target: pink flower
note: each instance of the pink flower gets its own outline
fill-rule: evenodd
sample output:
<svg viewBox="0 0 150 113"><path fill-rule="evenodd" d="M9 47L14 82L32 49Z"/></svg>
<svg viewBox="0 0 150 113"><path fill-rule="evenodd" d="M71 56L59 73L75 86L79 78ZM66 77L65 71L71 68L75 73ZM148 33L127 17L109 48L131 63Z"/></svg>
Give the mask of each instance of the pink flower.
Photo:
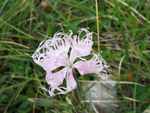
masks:
<svg viewBox="0 0 150 113"><path fill-rule="evenodd" d="M55 33L52 39L48 39L41 42L39 46L35 52L32 56L33 60L45 70L47 74L46 75L46 80L47 82L50 86L49 90L46 89L42 87L42 89L43 89L49 92L50 96L54 96L57 94L65 94L71 91L77 87L77 85L72 72L72 71L75 67L79 72L82 75L89 73L94 73L102 77L101 74L102 72L106 73L105 68L107 68L106 62L103 60L101 56L97 54L93 54L93 58L89 60L84 59L81 57L89 56L87 55L91 54L92 48L93 43L92 38L93 33L84 28L83 28L79 30L79 35L73 35L72 31L71 30L69 34L67 34L60 32ZM67 87L60 87L60 86L63 82L64 78L66 81ZM52 72L56 69L61 67L63 67L63 69L57 72ZM77 62L75 60L78 58L81 60ZM82 38L81 36L84 32L84 36ZM59 92L55 93L55 91L56 90Z"/></svg>

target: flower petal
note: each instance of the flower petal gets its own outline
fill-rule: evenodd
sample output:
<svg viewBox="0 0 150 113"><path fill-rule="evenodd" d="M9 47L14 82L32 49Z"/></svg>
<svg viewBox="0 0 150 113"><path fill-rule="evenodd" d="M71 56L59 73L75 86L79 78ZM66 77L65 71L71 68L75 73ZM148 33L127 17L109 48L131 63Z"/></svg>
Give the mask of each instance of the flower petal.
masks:
<svg viewBox="0 0 150 113"><path fill-rule="evenodd" d="M66 93L69 93L66 91L66 88L63 87L50 87L49 89L46 89L45 87L42 86L38 88L41 88L44 91L48 92L50 96L50 97L53 97L59 94L66 94ZM60 92L56 93L53 91L58 90ZM65 90L65 91L64 91Z"/></svg>
<svg viewBox="0 0 150 113"><path fill-rule="evenodd" d="M92 39L92 35L93 33L88 31L87 29L83 28L79 31L79 36L74 35L73 39L71 40L72 44L71 48L72 48L71 54L70 57L71 61L74 62L74 60L78 57L86 56L89 55L92 49L93 42ZM80 39L80 36L82 32L83 32L87 33Z"/></svg>
<svg viewBox="0 0 150 113"><path fill-rule="evenodd" d="M73 67L77 68L77 69L81 75L87 74L94 73L101 77L101 78L105 78L106 76L107 75L103 76L105 75L100 73L104 72L102 73L107 73L105 69L105 68L109 67L106 65L106 63L102 58L100 55L96 54L94 54L94 55L90 60L86 61L80 61L75 63Z"/></svg>
<svg viewBox="0 0 150 113"><path fill-rule="evenodd" d="M63 81L66 75L66 73L68 69L69 68L63 68L63 69L59 71L54 73L50 73L46 75L46 80L48 84L52 87L56 87L62 84Z"/></svg>
<svg viewBox="0 0 150 113"><path fill-rule="evenodd" d="M48 91L50 96L53 97L59 94L65 94L69 92L65 89L67 88L61 87L53 87L49 90ZM55 94L54 92L55 90L59 91L59 92Z"/></svg>
<svg viewBox="0 0 150 113"><path fill-rule="evenodd" d="M60 56L66 59L68 59L68 52L70 48L71 45L69 41L69 35L66 39L66 37L62 38L54 38L52 42L52 52L51 50L52 54L54 54L55 56L59 56L60 58Z"/></svg>
<svg viewBox="0 0 150 113"><path fill-rule="evenodd" d="M73 76L72 69L69 69L67 72L67 78L66 76L67 86L67 91L69 92L76 88L77 86L76 82Z"/></svg>
<svg viewBox="0 0 150 113"><path fill-rule="evenodd" d="M35 62L42 67L48 72L49 71L51 71L61 66L65 66L67 62L68 58L68 52L71 45L69 39L71 37L72 33L69 34L71 35L68 35L64 33L58 32L60 33L55 33L54 37L52 38L54 39L50 39L42 41L39 45L39 46L35 52L32 56L32 57L34 61Z"/></svg>
<svg viewBox="0 0 150 113"><path fill-rule="evenodd" d="M53 70L61 66L65 66L66 65L64 60L62 59L61 58L61 57L56 56L49 54L51 53L44 54L34 53L32 57L35 63L36 63L42 67L43 67L44 70L48 73L48 72ZM38 57L35 56L38 55Z"/></svg>
<svg viewBox="0 0 150 113"><path fill-rule="evenodd" d="M48 91L50 96L52 97L58 94L66 94L67 93L66 88L60 87L57 86L61 85L66 75L67 70L69 69L67 68L65 68L55 73L49 72L48 74L47 72L46 79L47 82L50 86L49 90L46 91ZM53 91L58 90L59 92L55 94L55 92Z"/></svg>

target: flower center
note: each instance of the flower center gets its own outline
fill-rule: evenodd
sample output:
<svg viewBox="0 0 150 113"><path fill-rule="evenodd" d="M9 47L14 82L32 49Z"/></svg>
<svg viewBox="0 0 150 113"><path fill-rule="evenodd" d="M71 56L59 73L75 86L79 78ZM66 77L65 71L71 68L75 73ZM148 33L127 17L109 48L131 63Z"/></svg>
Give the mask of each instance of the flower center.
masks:
<svg viewBox="0 0 150 113"><path fill-rule="evenodd" d="M69 68L70 68L74 65L73 64L70 60L69 58L67 61L66 67L67 66Z"/></svg>

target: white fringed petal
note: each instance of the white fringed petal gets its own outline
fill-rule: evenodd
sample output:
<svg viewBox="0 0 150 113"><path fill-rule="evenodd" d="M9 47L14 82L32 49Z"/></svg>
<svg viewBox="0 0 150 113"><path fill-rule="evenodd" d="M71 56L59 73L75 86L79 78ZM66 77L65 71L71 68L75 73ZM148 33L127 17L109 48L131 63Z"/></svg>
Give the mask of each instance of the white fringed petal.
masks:
<svg viewBox="0 0 150 113"><path fill-rule="evenodd" d="M64 36L64 33L56 33L53 38L54 39L49 39L45 41L45 40L40 43L39 46L35 52L32 56L32 57L34 61L35 62L42 67L43 67L46 72L52 71L53 70L61 66L65 66L66 64L66 60L68 60L68 52L71 45L69 41L70 35L66 35L66 33Z"/></svg>
<svg viewBox="0 0 150 113"><path fill-rule="evenodd" d="M79 35L78 36L74 35L73 39L71 41L72 44L71 49L72 49L71 51L70 58L71 62L75 62L74 61L77 57L81 57L89 55L92 50L93 41L92 40L92 35L93 33L88 31L87 29L83 28L79 31ZM81 38L80 36L83 32L87 33Z"/></svg>
<svg viewBox="0 0 150 113"><path fill-rule="evenodd" d="M103 79L107 77L107 75L103 76L105 75L100 73L106 73L105 68L109 67L106 65L106 63L100 55L96 54L94 54L94 55L90 60L86 61L80 61L76 63L75 63L73 67L77 68L77 69L81 75L92 73L95 73L96 74Z"/></svg>
<svg viewBox="0 0 150 113"><path fill-rule="evenodd" d="M48 84L52 87L56 87L62 84L63 81L66 75L68 68L63 68L63 69L59 71L54 73L50 73L46 75L46 80Z"/></svg>
<svg viewBox="0 0 150 113"><path fill-rule="evenodd" d="M66 80L67 82L67 91L69 92L76 88L77 86L76 82L73 76L72 69L69 69L67 72Z"/></svg>

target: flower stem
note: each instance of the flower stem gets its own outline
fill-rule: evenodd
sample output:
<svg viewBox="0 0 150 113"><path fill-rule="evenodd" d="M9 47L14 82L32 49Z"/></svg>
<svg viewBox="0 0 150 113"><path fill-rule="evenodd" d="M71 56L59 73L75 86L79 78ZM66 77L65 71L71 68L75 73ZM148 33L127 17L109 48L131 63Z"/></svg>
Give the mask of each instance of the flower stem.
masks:
<svg viewBox="0 0 150 113"><path fill-rule="evenodd" d="M81 89L78 87L72 91L73 98L78 102L80 102L79 95L78 96L78 91L76 91ZM75 70L73 68L72 72L75 79L76 80L77 80L77 76Z"/></svg>

